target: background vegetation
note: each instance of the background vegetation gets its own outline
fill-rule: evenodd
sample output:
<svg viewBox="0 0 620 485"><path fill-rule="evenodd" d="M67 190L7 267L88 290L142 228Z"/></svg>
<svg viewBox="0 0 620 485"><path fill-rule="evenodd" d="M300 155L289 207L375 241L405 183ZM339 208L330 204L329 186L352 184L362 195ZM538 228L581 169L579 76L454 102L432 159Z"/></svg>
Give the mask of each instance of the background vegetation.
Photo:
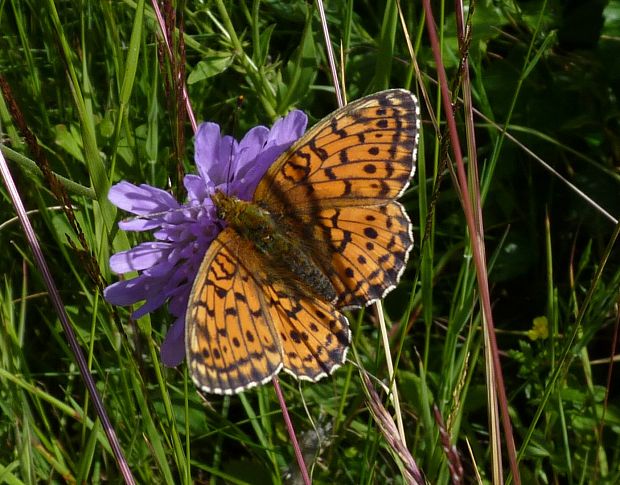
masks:
<svg viewBox="0 0 620 485"><path fill-rule="evenodd" d="M193 170L192 128L182 115L174 72L185 71L191 104L198 119L216 121L238 137L255 124L267 124L296 106L308 112L312 123L337 107L316 5L301 0L238 2L181 0L165 11L184 32L182 44L176 30L172 61L167 55L150 2L102 1L9 0L0 2L0 73L12 94L0 99L1 144L69 315L132 472L139 483L272 483L301 480L274 391L270 385L233 397L199 396L183 367L163 369L157 350L172 319L164 308L134 323L128 309L111 307L101 298L101 288L116 280L107 266L110 254L137 242L117 232L115 221L127 216L117 212L105 198L109 184L123 179L168 189L182 196L180 173ZM445 67L456 94L473 99L475 131L465 130L462 101L454 105L467 163L477 156L493 312L522 482L531 483L620 483L620 390L612 362L618 359L619 254L612 250L620 207L620 103L620 1L478 0L469 12L470 35L467 49L470 83L458 68L461 58L453 3L432 2ZM469 235L442 140L444 115L437 88L437 73L420 2L401 2L405 33L395 1L328 2L326 18L349 100L389 87L408 87L422 100L423 133L418 172L403 200L414 222L416 245L401 284L385 301L408 450L430 483L450 483L449 465L456 462L443 452L439 429L446 431L461 457L465 482L491 482L493 464L482 322ZM120 482L121 475L31 253L4 186L0 191L0 479L1 483ZM403 483L403 463L369 411L357 368L349 364L318 384L298 383L286 376L280 382L314 483ZM389 379L375 316L369 311L350 315L359 362L380 381ZM68 194L76 220L61 209L61 191L35 166L44 167L44 159ZM36 136L42 150L35 154L25 141L24 125ZM414 71L406 40L412 43L420 74ZM434 417L433 405L444 419L442 428ZM441 125L439 134L431 122L431 112ZM510 475L504 446L504 477Z"/></svg>

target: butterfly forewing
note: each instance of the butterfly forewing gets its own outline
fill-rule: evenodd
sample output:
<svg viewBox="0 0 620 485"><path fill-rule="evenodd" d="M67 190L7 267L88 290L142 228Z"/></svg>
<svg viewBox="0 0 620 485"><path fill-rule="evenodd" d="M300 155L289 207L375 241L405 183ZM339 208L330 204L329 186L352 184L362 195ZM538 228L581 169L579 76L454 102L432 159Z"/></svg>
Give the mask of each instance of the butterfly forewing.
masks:
<svg viewBox="0 0 620 485"><path fill-rule="evenodd" d="M314 126L272 165L257 187L253 200L273 210L290 209L296 214L309 216L318 208L385 204L401 195L413 174L419 127L419 110L416 99L406 90L389 90L372 95L353 102L338 110Z"/></svg>

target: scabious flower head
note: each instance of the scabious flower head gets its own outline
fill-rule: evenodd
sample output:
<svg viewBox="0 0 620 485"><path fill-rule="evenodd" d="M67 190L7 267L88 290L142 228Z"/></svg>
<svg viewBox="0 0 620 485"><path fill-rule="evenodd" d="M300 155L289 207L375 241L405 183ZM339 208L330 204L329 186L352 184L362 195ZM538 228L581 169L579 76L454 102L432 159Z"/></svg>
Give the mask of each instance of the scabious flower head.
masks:
<svg viewBox="0 0 620 485"><path fill-rule="evenodd" d="M154 241L142 243L131 249L114 254L110 259L110 266L113 272L120 274L136 271L140 274L132 279L117 282L105 288L104 297L108 302L118 305L129 305L145 301L131 316L138 318L168 302L170 313L176 318L165 338L161 348L162 361L169 366L177 366L184 358L185 313L193 282L209 245L225 225L218 217L210 196L218 189L244 200L250 200L260 180L271 164L304 133L307 122L306 114L297 110L276 121L271 129L261 126L254 127L238 142L230 136L221 136L219 126L213 122L200 124L195 137L195 161L198 173L185 175L184 182L188 197L186 203L180 203L166 191L144 184L136 185L123 181L111 187L108 198L116 206L139 217L120 222L119 227L126 231L153 231Z"/></svg>

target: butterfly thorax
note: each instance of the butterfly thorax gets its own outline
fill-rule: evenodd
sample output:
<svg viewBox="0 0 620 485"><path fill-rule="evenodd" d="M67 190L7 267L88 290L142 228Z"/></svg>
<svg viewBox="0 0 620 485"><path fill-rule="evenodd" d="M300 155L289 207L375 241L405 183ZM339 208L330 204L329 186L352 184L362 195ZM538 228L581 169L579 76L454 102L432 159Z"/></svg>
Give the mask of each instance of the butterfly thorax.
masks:
<svg viewBox="0 0 620 485"><path fill-rule="evenodd" d="M295 289L308 290L327 302L336 302L336 292L330 280L304 249L298 238L294 237L283 223L267 210L253 202L245 201L233 196L229 196L218 190L211 197L217 209L218 217L224 221L244 238L253 243L260 253L266 256L272 268L277 269L283 269L291 273L294 279L302 285L293 285Z"/></svg>

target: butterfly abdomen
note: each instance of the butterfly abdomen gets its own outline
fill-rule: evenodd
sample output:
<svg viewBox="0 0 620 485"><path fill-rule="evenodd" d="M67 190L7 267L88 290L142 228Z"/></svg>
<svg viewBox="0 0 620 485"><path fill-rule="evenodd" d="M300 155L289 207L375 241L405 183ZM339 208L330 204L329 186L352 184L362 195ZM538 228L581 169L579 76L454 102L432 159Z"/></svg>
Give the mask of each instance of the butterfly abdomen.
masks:
<svg viewBox="0 0 620 485"><path fill-rule="evenodd" d="M333 284L296 240L287 234L286 227L276 222L272 214L254 203L242 200L233 196L229 196L217 190L212 199L218 210L218 216L236 230L240 235L254 244L257 249L269 259L271 263L270 267L278 272L268 276L284 280L294 290L306 293L311 293L327 302L334 303L337 297Z"/></svg>

